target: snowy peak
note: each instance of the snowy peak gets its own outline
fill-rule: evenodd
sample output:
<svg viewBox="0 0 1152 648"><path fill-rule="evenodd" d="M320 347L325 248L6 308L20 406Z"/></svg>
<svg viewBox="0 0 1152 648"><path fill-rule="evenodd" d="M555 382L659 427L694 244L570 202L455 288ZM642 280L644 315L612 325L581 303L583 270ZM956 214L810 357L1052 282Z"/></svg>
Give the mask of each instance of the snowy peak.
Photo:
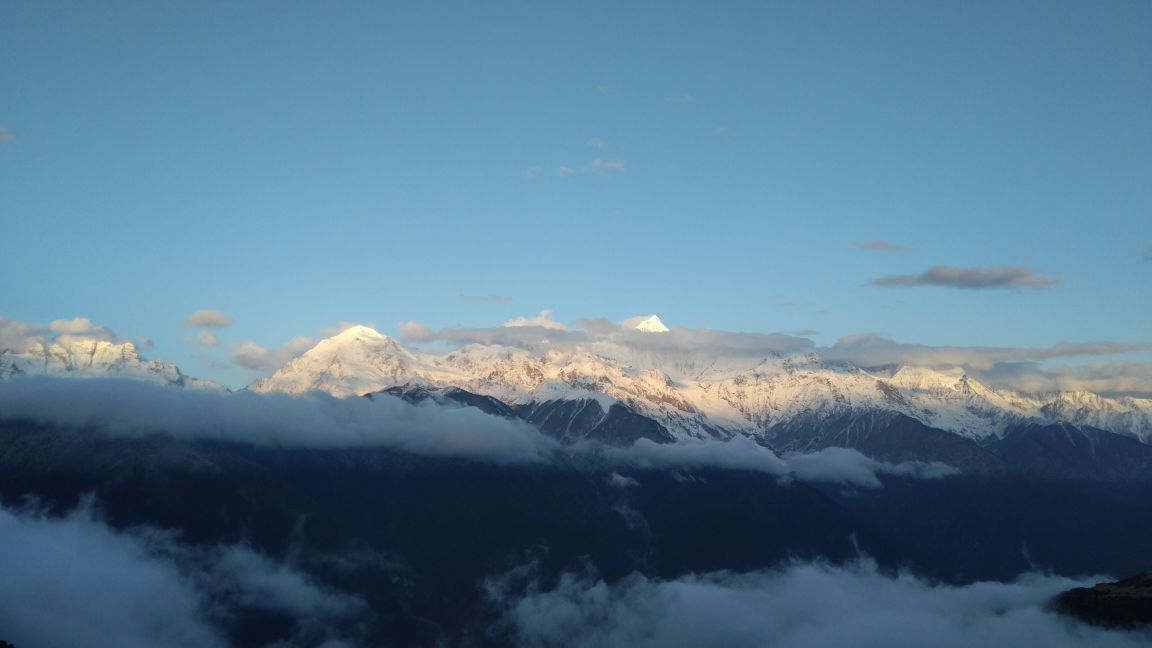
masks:
<svg viewBox="0 0 1152 648"><path fill-rule="evenodd" d="M349 327L327 340L333 341L376 340L385 340L391 338L368 326L358 324Z"/></svg>
<svg viewBox="0 0 1152 648"><path fill-rule="evenodd" d="M659 333L670 332L657 315L653 314L635 324L634 329L640 331L650 333Z"/></svg>
<svg viewBox="0 0 1152 648"><path fill-rule="evenodd" d="M735 358L713 357L672 347L650 348L645 336L669 331L656 315L623 321L620 326L640 332L613 342L551 348L545 351L491 344L471 344L441 355L408 348L367 326L352 327L320 343L267 378L251 384L252 391L298 393L317 390L340 396L356 396L406 385L435 389L458 388L514 406L606 397L655 422L676 438L729 437L737 433L770 440L776 428L798 419L840 416L852 412L890 412L907 416L933 428L976 439L998 436L1010 426L1025 420L1075 422L1143 439L1152 439L1152 401L1107 399L1093 394L1035 396L990 388L961 370L902 366L878 371L825 362L817 354Z"/></svg>
<svg viewBox="0 0 1152 648"><path fill-rule="evenodd" d="M0 380L28 376L46 376L56 378L128 378L176 386L219 390L220 385L186 376L174 365L155 360L140 359L136 346L132 343L82 335L60 335L55 337L43 336L29 336L19 340L18 344L0 349Z"/></svg>
<svg viewBox="0 0 1152 648"><path fill-rule="evenodd" d="M411 378L416 367L423 363L420 355L409 350L393 339L367 326L356 325L320 342L300 356L290 361L270 377L254 381L249 388L257 392L281 392L296 394L312 391L323 391L340 397L361 395L400 383Z"/></svg>

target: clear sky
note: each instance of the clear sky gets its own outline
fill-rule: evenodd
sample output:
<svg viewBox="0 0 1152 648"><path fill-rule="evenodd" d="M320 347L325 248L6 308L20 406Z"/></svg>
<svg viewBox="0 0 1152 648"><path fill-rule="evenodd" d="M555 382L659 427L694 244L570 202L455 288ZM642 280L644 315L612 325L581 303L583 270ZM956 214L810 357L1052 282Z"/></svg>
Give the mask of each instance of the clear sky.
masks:
<svg viewBox="0 0 1152 648"><path fill-rule="evenodd" d="M0 316L31 322L86 316L126 338L155 341L147 355L177 362L189 373L241 386L259 373L230 364L239 345L251 340L269 349L344 321L367 322L392 335L409 319L432 327L487 326L552 308L558 321L659 313L667 324L741 331L813 331L819 345L867 331L928 345L1048 346L1062 340L1152 343L1152 2L1124 2L336 2L8 2L0 12ZM193 346L184 319L198 309L217 309L235 323L213 331L219 346ZM1115 359L1152 362L1147 350Z"/></svg>

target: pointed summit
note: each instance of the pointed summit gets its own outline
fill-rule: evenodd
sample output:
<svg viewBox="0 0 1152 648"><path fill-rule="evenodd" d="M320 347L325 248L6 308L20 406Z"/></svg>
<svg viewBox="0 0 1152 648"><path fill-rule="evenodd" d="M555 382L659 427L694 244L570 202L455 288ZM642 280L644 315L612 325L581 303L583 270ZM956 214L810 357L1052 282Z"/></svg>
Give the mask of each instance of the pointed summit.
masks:
<svg viewBox="0 0 1152 648"><path fill-rule="evenodd" d="M653 314L649 317L637 323L634 327L635 330L652 333L670 332L660 319L658 315Z"/></svg>
<svg viewBox="0 0 1152 648"><path fill-rule="evenodd" d="M349 327L328 339L353 339L358 338L381 339L385 339L389 337L368 326L357 324Z"/></svg>

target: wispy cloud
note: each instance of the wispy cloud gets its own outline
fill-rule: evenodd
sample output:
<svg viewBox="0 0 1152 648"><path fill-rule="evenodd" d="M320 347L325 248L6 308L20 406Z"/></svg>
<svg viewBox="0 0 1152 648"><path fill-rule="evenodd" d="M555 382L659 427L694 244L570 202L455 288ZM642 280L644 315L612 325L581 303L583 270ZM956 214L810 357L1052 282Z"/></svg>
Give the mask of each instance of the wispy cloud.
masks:
<svg viewBox="0 0 1152 648"><path fill-rule="evenodd" d="M193 346L208 347L216 347L220 345L220 340L218 336L208 331L203 331L193 337L187 338L187 342Z"/></svg>
<svg viewBox="0 0 1152 648"><path fill-rule="evenodd" d="M599 94L610 94L613 90L612 86L605 84L599 84L593 89Z"/></svg>
<svg viewBox="0 0 1152 648"><path fill-rule="evenodd" d="M1107 341L1085 342L1062 342L1046 347L982 347L940 346L900 343L890 338L873 333L841 337L832 347L817 350L824 358L833 361L842 361L865 367L902 364L925 367L962 367L987 371L999 363L1041 361L1060 358L1115 355L1148 349L1150 345Z"/></svg>
<svg viewBox="0 0 1152 648"><path fill-rule="evenodd" d="M590 174L599 175L624 171L626 167L625 163L618 159L611 159L597 158L578 168L566 165L561 166L556 168L555 174L562 177L580 174Z"/></svg>
<svg viewBox="0 0 1152 648"><path fill-rule="evenodd" d="M457 297L461 301L477 303L484 302L500 304L508 304L513 302L514 298L506 295L490 294L476 295L462 294L458 294Z"/></svg>
<svg viewBox="0 0 1152 648"><path fill-rule="evenodd" d="M598 158L591 161L583 170L588 173L594 173L599 174L601 173L623 171L626 167L622 161L615 159L600 159Z"/></svg>
<svg viewBox="0 0 1152 648"><path fill-rule="evenodd" d="M683 95L668 96L664 98L664 101L671 104L689 104L695 102L695 96L688 94L681 94Z"/></svg>
<svg viewBox="0 0 1152 648"><path fill-rule="evenodd" d="M1042 290L1060 282L1058 278L1035 275L1030 267L1022 266L1006 266L963 268L941 265L932 267L919 274L903 275L889 275L875 279L872 283L879 286L894 287L927 285L963 289L979 289L1025 287Z"/></svg>
<svg viewBox="0 0 1152 648"><path fill-rule="evenodd" d="M0 142L5 142L12 141L15 137L14 133L3 125L0 125Z"/></svg>
<svg viewBox="0 0 1152 648"><path fill-rule="evenodd" d="M586 146L593 148L603 148L607 146L607 142L599 137L594 137L589 139L585 141Z"/></svg>
<svg viewBox="0 0 1152 648"><path fill-rule="evenodd" d="M229 326L233 324L234 320L230 317L217 310L209 309L196 310L183 323L184 327L197 328L221 328Z"/></svg>
<svg viewBox="0 0 1152 648"><path fill-rule="evenodd" d="M860 250L883 251L905 251L907 248L903 245L882 240L875 240L866 242L853 242L852 246Z"/></svg>
<svg viewBox="0 0 1152 648"><path fill-rule="evenodd" d="M536 166L530 166L525 168L522 172L523 177L529 179L534 179L540 176L543 171L542 167Z"/></svg>

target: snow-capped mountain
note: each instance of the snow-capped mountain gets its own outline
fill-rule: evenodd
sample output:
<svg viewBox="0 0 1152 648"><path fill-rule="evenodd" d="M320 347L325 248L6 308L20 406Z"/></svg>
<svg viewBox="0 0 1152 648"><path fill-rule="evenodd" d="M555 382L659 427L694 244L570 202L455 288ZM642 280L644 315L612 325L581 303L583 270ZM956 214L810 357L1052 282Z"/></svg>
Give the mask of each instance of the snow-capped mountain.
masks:
<svg viewBox="0 0 1152 648"><path fill-rule="evenodd" d="M147 360L140 358L137 348L132 342L117 342L88 336L62 335L54 338L40 337L28 337L12 348L0 348L0 380L24 376L41 376L65 378L123 377L189 388L221 388L215 383L186 376L173 364L167 364L159 360Z"/></svg>
<svg viewBox="0 0 1152 648"><path fill-rule="evenodd" d="M855 413L889 412L968 439L980 440L1001 437L1011 426L1026 422L1069 422L1152 442L1152 400L1073 393L1034 395L990 388L962 372L903 366L876 371L825 361L817 355L705 357L693 352L661 347L638 347L606 338L580 347L532 348L474 344L441 354L413 350L370 328L357 325L321 342L265 379L257 380L249 388L255 391L297 393L319 390L338 396L356 396L398 387L456 388L494 398L516 409L547 402L597 399L604 414L615 404L660 424L672 439L727 437L742 433L771 442L774 432L800 419L809 421ZM657 337L669 330L654 316L627 322L634 330Z"/></svg>

